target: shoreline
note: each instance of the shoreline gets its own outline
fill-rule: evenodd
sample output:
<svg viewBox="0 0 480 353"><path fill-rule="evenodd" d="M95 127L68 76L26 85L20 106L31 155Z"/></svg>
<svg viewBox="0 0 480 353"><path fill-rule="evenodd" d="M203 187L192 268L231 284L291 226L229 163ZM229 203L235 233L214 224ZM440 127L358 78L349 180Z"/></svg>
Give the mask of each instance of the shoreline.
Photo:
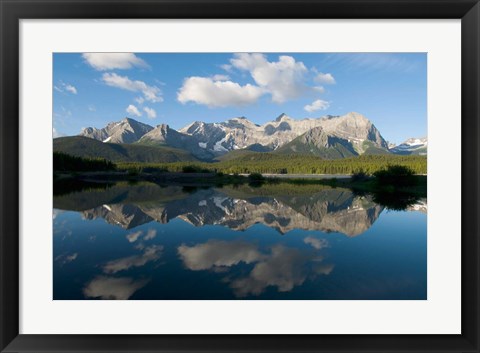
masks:
<svg viewBox="0 0 480 353"><path fill-rule="evenodd" d="M359 193L375 193L410 194L419 195L423 197L427 195L427 175L417 175L413 176L415 183L411 185L381 184L373 177L367 177L362 180L352 180L352 175L342 174L252 174L241 174L203 173L185 173L165 172L147 173L143 172L137 173L131 173L123 172L72 172L54 173L54 187L78 183L89 183L106 184L124 181L133 183L145 181L165 185L179 185L204 187L247 184L254 186L260 186L266 184L290 184L299 186L304 185L321 185L335 188L340 187L347 188Z"/></svg>
<svg viewBox="0 0 480 353"><path fill-rule="evenodd" d="M349 174L282 174L266 173L262 173L262 176L266 178L285 179L315 179L319 180L338 179L349 179L353 176ZM239 175L247 177L250 175L248 174L239 174Z"/></svg>

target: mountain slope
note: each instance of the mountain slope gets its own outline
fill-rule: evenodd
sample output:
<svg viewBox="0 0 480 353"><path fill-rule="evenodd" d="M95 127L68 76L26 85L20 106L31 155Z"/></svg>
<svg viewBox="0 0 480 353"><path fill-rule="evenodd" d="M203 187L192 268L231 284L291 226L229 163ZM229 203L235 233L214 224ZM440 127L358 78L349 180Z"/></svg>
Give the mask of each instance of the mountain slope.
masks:
<svg viewBox="0 0 480 353"><path fill-rule="evenodd" d="M153 127L149 125L141 123L133 119L126 118L118 122L109 123L105 128L99 129L91 127L86 128L81 131L80 136L88 137L102 142L119 143L132 143L137 141L144 135L153 129Z"/></svg>
<svg viewBox="0 0 480 353"><path fill-rule="evenodd" d="M337 117L329 117L320 119L320 126L324 129L326 133L345 139L352 143L353 145L360 154L364 152L363 142L368 141L380 148L388 149L388 144L375 126L371 121L361 114L352 112L345 115Z"/></svg>
<svg viewBox="0 0 480 353"><path fill-rule="evenodd" d="M190 135L179 132L165 124L161 124L141 137L137 143L138 144L150 146L169 146L171 147L185 150L201 159L210 160L214 157L214 154L205 149L201 148L196 138Z"/></svg>
<svg viewBox="0 0 480 353"><path fill-rule="evenodd" d="M145 146L133 144L126 144L104 143L91 138L80 136L73 136L69 137L64 137L53 139L53 152L63 152L75 156L90 158L103 158L115 162L145 162L156 163L186 161L198 161L195 157L185 151L168 147L161 147Z"/></svg>
<svg viewBox="0 0 480 353"><path fill-rule="evenodd" d="M277 149L274 153L289 154L297 153L302 154L311 154L326 159L335 159L355 156L358 155L353 146L349 141L338 137L327 134L322 127L317 127L310 130L283 146Z"/></svg>

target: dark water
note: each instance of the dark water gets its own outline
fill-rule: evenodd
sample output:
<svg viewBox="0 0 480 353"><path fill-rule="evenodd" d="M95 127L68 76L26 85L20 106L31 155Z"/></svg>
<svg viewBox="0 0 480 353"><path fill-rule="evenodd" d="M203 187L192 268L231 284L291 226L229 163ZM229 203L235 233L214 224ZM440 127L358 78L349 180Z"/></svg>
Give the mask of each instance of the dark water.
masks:
<svg viewBox="0 0 480 353"><path fill-rule="evenodd" d="M164 187L148 183L132 185L121 183L105 188L90 188L54 196L53 268L54 274L53 299L130 299L134 300L193 299L351 299L427 299L427 227L426 200L418 200L402 211L394 211L374 202L371 195L356 196L350 190L317 186L269 185L259 187L246 186L215 188L199 188L175 186Z"/></svg>

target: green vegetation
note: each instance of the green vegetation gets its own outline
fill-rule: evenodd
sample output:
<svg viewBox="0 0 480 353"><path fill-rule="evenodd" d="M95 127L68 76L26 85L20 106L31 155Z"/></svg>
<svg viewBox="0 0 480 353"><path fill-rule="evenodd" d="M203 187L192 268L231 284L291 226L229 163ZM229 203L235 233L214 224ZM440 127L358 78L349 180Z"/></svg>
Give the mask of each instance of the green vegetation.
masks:
<svg viewBox="0 0 480 353"><path fill-rule="evenodd" d="M355 174L350 181L348 187L358 194L363 194L367 193L372 194L375 202L393 210L403 210L416 203L421 198L427 198L427 177L415 175L413 171L407 167L398 165L391 165L374 173L373 178L361 173Z"/></svg>
<svg viewBox="0 0 480 353"><path fill-rule="evenodd" d="M91 158L103 158L116 163L120 162L151 163L167 163L183 161L199 161L196 158L186 151L168 147L156 146L148 146L136 144L125 144L105 143L90 138L79 136L71 136L69 137L57 138L53 140L53 148L54 152L61 152L78 157Z"/></svg>
<svg viewBox="0 0 480 353"><path fill-rule="evenodd" d="M64 153L58 152L53 152L53 171L67 171L71 172L88 171L112 171L116 169L115 164L111 162L101 158L85 158L73 156Z"/></svg>
<svg viewBox="0 0 480 353"><path fill-rule="evenodd" d="M256 155L256 154L260 155L265 152L261 152L244 149L241 149L237 150L233 150L223 155L216 157L215 163L216 162L228 161L246 157L244 156L249 156Z"/></svg>
<svg viewBox="0 0 480 353"><path fill-rule="evenodd" d="M262 174L258 173L251 173L248 177L250 181L255 182L264 182L266 179Z"/></svg>
<svg viewBox="0 0 480 353"><path fill-rule="evenodd" d="M302 140L302 136L295 139L289 143L279 148L273 153L278 154L282 154L287 155L292 154L311 155L325 159L339 159L349 157L354 157L356 153L350 146L342 144L341 139L337 139L338 141L333 143L330 147L320 147L313 144L306 143Z"/></svg>
<svg viewBox="0 0 480 353"><path fill-rule="evenodd" d="M249 184L250 186L257 187L262 186L265 182L267 180L262 174L258 173L252 173L248 176Z"/></svg>
<svg viewBox="0 0 480 353"><path fill-rule="evenodd" d="M363 143L364 155L387 155L391 154L389 151L383 148L380 148L372 143L371 141L364 141Z"/></svg>
<svg viewBox="0 0 480 353"><path fill-rule="evenodd" d="M296 193L301 188L314 190L321 187L348 188L359 194L368 193L373 195L375 201L391 209L404 209L415 202L419 198L427 197L427 176L417 174L425 174L427 170L427 158L422 156L373 155L333 160L324 160L314 156L298 155L283 155L268 153L259 153L241 154L238 158L214 163L196 162L151 163L125 162L115 164L104 159L93 159L70 156L64 153L54 152L54 171L68 173L76 181L96 182L101 180L111 182L115 180L150 181L160 185L205 186L213 186L222 187L230 184L235 188L245 184L257 188L261 186L263 191L273 189ZM291 179L267 178L261 173L320 174L352 174L352 179ZM57 183L53 186L57 194L63 194L71 185ZM90 184L82 187L99 188L95 185ZM238 174L249 174L248 178ZM93 175L90 171L101 172Z"/></svg>
<svg viewBox="0 0 480 353"><path fill-rule="evenodd" d="M202 170L208 170L212 172L221 172L227 174L249 174L253 173L292 174L352 174L362 171L369 176L376 172L387 168L388 166L395 165L407 167L412 170L415 174L427 174L427 157L421 156L372 155L333 160L326 160L310 155L285 155L269 153L250 153L248 154L242 154L237 158L224 160L214 163L197 162L197 163L186 162L164 163L118 163L117 166L119 170L127 170L131 168L135 168L140 171L146 168L150 168L172 172L182 172L187 165Z"/></svg>
<svg viewBox="0 0 480 353"><path fill-rule="evenodd" d="M280 155L268 153L262 154L249 155L236 159L220 163L216 166L221 170L228 173L250 173L254 172L265 173L309 174L352 174L361 170L370 175L379 170L385 169L388 165L400 165L411 168L415 174L425 174L427 170L427 157L409 156L377 155L367 156L361 156L349 158L332 160L327 160L309 155Z"/></svg>
<svg viewBox="0 0 480 353"><path fill-rule="evenodd" d="M325 188L344 188L352 190L355 194L371 194L375 202L394 210L402 210L415 203L418 199L427 197L427 177L422 175L416 175L413 169L404 165L390 164L393 159L380 156L358 157L349 161L357 168L350 179L293 179L267 178L258 172L251 172L248 177L235 174L224 173L220 170L225 167L222 162L193 164L183 163L156 164L138 163L125 163L116 165L103 159L90 159L77 157L55 152L54 157L54 171L59 177L54 180L54 195L59 196L86 189L95 194L108 193L115 180L144 181L149 181L159 185L176 185L186 192L188 188L207 187L216 186L230 189L255 190L250 188L257 188L257 194L274 193L286 195L296 195L300 193L312 193ZM424 163L426 168L426 159L422 157L410 156L406 157L395 157L395 161L413 165ZM365 172L377 168L373 173ZM364 163L358 163L360 158ZM333 164L338 161L328 161ZM354 168L350 165L346 164L350 168Z"/></svg>
<svg viewBox="0 0 480 353"><path fill-rule="evenodd" d="M163 146L149 146L138 144L123 144L107 143L80 136L75 136L54 139L53 144L54 152L62 152L73 156L94 159L102 158L116 163L119 170L128 171L129 173L182 172L188 173L220 172L227 174L249 174L253 173L292 174L353 174L362 171L369 176L392 165L402 166L411 169L414 174L427 174L427 156L377 154L382 152L374 150L372 146L363 146L368 149L365 155L346 158L332 159L352 153L340 144L336 148L329 151L317 151L321 156L315 155L309 151L298 151L292 154L282 148L274 152L256 152L245 150L233 151L219 158L218 162L201 162L187 151ZM303 148L309 147L304 144L299 146Z"/></svg>
<svg viewBox="0 0 480 353"><path fill-rule="evenodd" d="M352 182L359 182L367 180L370 177L362 170L360 170L352 174L351 179Z"/></svg>
<svg viewBox="0 0 480 353"><path fill-rule="evenodd" d="M207 169L208 168L203 168L199 166L191 165L187 165L182 167L182 173L211 173L211 170Z"/></svg>
<svg viewBox="0 0 480 353"><path fill-rule="evenodd" d="M415 185L416 181L413 170L407 167L399 165L392 165L384 169L375 172L374 174L376 181L379 185L394 185L399 187L402 186L410 186Z"/></svg>

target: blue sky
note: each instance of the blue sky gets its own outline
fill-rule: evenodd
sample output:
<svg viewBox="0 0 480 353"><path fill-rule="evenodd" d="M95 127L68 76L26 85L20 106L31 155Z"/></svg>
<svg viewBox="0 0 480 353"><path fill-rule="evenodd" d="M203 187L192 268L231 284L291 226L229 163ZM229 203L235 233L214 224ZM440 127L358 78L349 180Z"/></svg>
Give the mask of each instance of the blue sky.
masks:
<svg viewBox="0 0 480 353"><path fill-rule="evenodd" d="M352 111L361 113L373 122L389 142L400 143L410 137L424 137L427 133L427 54L421 53L177 53L54 53L53 58L53 124L55 136L78 134L83 127L104 127L108 122L120 120L127 116L154 126L165 122L176 130L194 121L218 122L243 115L255 123L262 124L284 113L296 119L329 115L342 115Z"/></svg>

